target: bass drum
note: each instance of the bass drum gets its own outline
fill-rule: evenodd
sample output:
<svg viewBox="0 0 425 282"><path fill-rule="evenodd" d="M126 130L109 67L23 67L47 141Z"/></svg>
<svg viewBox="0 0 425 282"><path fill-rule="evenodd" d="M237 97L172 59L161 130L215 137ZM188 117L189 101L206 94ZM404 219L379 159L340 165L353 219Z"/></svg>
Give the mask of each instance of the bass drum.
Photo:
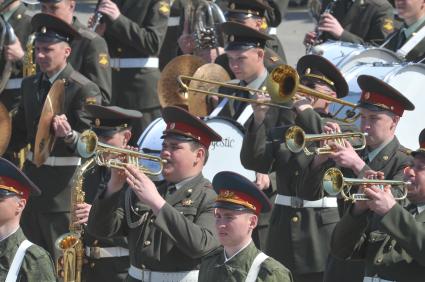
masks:
<svg viewBox="0 0 425 282"><path fill-rule="evenodd" d="M357 83L357 77L360 75L372 75L386 82L396 89L409 99L415 106L415 111L405 111L396 129L396 135L402 145L410 149L418 149L418 137L421 130L425 128L425 120L422 115L425 111L425 95L423 92L423 87L425 84L425 64L387 64L361 65L352 69L344 75L349 85L350 92L348 96L343 99L355 103L359 102L361 90Z"/></svg>
<svg viewBox="0 0 425 282"><path fill-rule="evenodd" d="M324 57L337 66L340 62L347 58L354 52L361 52L367 49L362 45L353 43L338 41L329 40L321 44L317 45L312 48L310 53L315 55L319 55Z"/></svg>
<svg viewBox="0 0 425 282"><path fill-rule="evenodd" d="M206 120L206 124L222 136L222 141L218 142L214 142L210 145L209 152L209 158L204 168L203 173L205 177L211 181L216 174L221 171L232 171L240 174L253 181L255 180L255 172L244 168L240 161L240 151L241 151L244 134L244 128L239 124L233 120L221 117L216 117Z"/></svg>
<svg viewBox="0 0 425 282"><path fill-rule="evenodd" d="M232 120L220 117L209 118L206 122L210 127L221 135L223 139L221 142L212 142L209 149L209 158L203 170L203 175L211 181L216 174L221 171L234 171L246 177L251 180L255 180L255 172L245 169L240 162L240 155L244 134L244 130L242 126ZM152 155L159 156L162 146L162 141L161 137L167 125L162 118L158 118L151 123L145 130L140 137L138 141L138 145L141 152ZM158 170L159 167L157 163L141 159L140 164L153 170ZM152 180L157 181L163 180L162 175L151 177Z"/></svg>

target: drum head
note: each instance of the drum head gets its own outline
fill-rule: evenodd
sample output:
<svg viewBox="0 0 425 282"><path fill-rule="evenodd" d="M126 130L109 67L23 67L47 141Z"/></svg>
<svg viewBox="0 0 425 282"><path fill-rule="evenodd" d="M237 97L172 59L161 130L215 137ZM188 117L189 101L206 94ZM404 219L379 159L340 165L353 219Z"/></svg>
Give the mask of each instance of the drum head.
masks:
<svg viewBox="0 0 425 282"><path fill-rule="evenodd" d="M204 168L203 173L205 177L211 181L216 174L221 171L232 171L240 174L253 181L255 180L255 172L244 168L241 163L240 158L240 154L244 135L242 126L231 120L218 117L207 120L206 122L210 127L222 136L222 141L218 142L214 142L210 145L209 152L209 158Z"/></svg>
<svg viewBox="0 0 425 282"><path fill-rule="evenodd" d="M348 56L335 65L340 69L340 71L344 74L349 71L353 68L365 64L373 65L386 64L401 63L402 61L395 53L387 49L381 48L369 48L362 50L357 50L353 52Z"/></svg>
<svg viewBox="0 0 425 282"><path fill-rule="evenodd" d="M351 53L356 52L362 51L366 49L363 45L353 43L337 41L333 41L329 40L321 44L314 46L311 53L316 55L320 55L324 57L337 66L341 61L349 57Z"/></svg>

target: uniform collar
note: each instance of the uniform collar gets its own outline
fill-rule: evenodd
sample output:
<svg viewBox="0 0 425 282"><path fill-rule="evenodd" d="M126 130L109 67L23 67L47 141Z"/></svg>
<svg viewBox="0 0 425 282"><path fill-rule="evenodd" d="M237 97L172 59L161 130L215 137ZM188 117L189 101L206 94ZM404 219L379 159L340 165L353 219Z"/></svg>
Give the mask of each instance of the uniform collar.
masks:
<svg viewBox="0 0 425 282"><path fill-rule="evenodd" d="M197 176L192 176L194 177L190 177L183 180L175 184L176 191L177 190L178 190L183 187L196 177Z"/></svg>
<svg viewBox="0 0 425 282"><path fill-rule="evenodd" d="M224 259L224 263L226 263L231 260L244 250L251 244L252 240L252 238L248 243L239 250L234 254L230 257L228 259L226 253L225 249L223 249Z"/></svg>
<svg viewBox="0 0 425 282"><path fill-rule="evenodd" d="M19 226L18 228L15 232L11 234L6 238L4 240L0 242L0 257L9 256L13 256L15 253L21 242L26 239L24 234L21 228Z"/></svg>
<svg viewBox="0 0 425 282"><path fill-rule="evenodd" d="M248 84L247 87L255 89L259 89L262 85L266 79L268 75L268 72L266 68L264 68L264 72L259 76Z"/></svg>
<svg viewBox="0 0 425 282"><path fill-rule="evenodd" d="M423 16L423 17L416 21L416 22L409 26L404 28L403 31L405 35L406 38L410 38L422 25L425 21L425 16Z"/></svg>
<svg viewBox="0 0 425 282"><path fill-rule="evenodd" d="M379 146L373 150L372 151L368 151L368 156L369 162L372 162L375 157L391 142L394 138L394 136L392 139L388 140L388 141L383 143Z"/></svg>
<svg viewBox="0 0 425 282"><path fill-rule="evenodd" d="M65 64L65 66L59 71L51 77L48 78L49 81L52 85L53 83L59 76L64 70L66 68L67 64ZM47 75L46 76L47 78Z"/></svg>

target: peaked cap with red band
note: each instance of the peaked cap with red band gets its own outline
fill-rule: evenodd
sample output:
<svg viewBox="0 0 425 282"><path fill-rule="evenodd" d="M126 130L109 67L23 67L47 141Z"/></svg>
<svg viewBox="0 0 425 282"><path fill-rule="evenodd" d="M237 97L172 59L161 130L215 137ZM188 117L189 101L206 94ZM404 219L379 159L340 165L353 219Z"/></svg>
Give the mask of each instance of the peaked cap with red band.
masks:
<svg viewBox="0 0 425 282"><path fill-rule="evenodd" d="M386 110L392 112L397 115L401 117L403 114L404 110L414 110L415 106L404 96L397 90L388 84L377 78L373 76L367 75L360 75L357 80L359 85L362 90L362 93L360 101L359 106L373 111L381 111Z"/></svg>
<svg viewBox="0 0 425 282"><path fill-rule="evenodd" d="M30 194L37 196L41 194L41 192L35 184L19 169L12 163L4 158L0 158L0 197L8 196L13 195L19 196L23 198L28 199Z"/></svg>
<svg viewBox="0 0 425 282"><path fill-rule="evenodd" d="M213 179L212 184L214 189L218 195L215 202L215 208L221 208L242 211L246 210L258 214L267 212L271 210L271 203L265 194L260 190L249 180L243 176L233 172L224 171L216 174Z"/></svg>
<svg viewBox="0 0 425 282"><path fill-rule="evenodd" d="M423 129L420 134L419 137L419 148L417 150L412 152L411 155L414 156L418 154L421 154L425 156L425 129Z"/></svg>
<svg viewBox="0 0 425 282"><path fill-rule="evenodd" d="M212 141L221 141L222 137L199 118L191 114L182 108L173 106L170 106L163 109L163 118L167 125L167 126L164 132L164 137L171 135L175 136L177 138L185 138L182 140L192 140L197 142L203 145L208 149Z"/></svg>

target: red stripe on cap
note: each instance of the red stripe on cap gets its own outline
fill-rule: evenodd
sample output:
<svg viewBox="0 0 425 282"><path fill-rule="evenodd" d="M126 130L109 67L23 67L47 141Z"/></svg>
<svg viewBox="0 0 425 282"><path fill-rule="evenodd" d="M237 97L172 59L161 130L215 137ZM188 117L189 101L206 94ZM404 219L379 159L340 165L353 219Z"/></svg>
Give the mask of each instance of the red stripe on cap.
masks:
<svg viewBox="0 0 425 282"><path fill-rule="evenodd" d="M194 127L188 124L179 122L172 122L167 124L166 132L167 131L176 131L176 132L190 137L193 138L203 145L208 149L211 143L211 139L207 133L203 130L197 127Z"/></svg>
<svg viewBox="0 0 425 282"><path fill-rule="evenodd" d="M385 108L388 110L401 117L402 116L404 111L404 107L400 101L393 99L390 97L381 94L381 93L376 92L362 91L361 101L378 106Z"/></svg>
<svg viewBox="0 0 425 282"><path fill-rule="evenodd" d="M260 201L248 194L238 191L227 188L222 188L224 189L220 189L219 195L217 197L216 201L223 202L233 203L235 204L244 206L252 210L257 214L261 213L262 205Z"/></svg>
<svg viewBox="0 0 425 282"><path fill-rule="evenodd" d="M23 185L19 182L14 179L4 176L0 176L0 189L1 189L16 193L23 198L27 200L28 200L30 192L30 189L26 186Z"/></svg>
<svg viewBox="0 0 425 282"><path fill-rule="evenodd" d="M424 141L420 143L420 147L421 149L425 149L425 141Z"/></svg>

